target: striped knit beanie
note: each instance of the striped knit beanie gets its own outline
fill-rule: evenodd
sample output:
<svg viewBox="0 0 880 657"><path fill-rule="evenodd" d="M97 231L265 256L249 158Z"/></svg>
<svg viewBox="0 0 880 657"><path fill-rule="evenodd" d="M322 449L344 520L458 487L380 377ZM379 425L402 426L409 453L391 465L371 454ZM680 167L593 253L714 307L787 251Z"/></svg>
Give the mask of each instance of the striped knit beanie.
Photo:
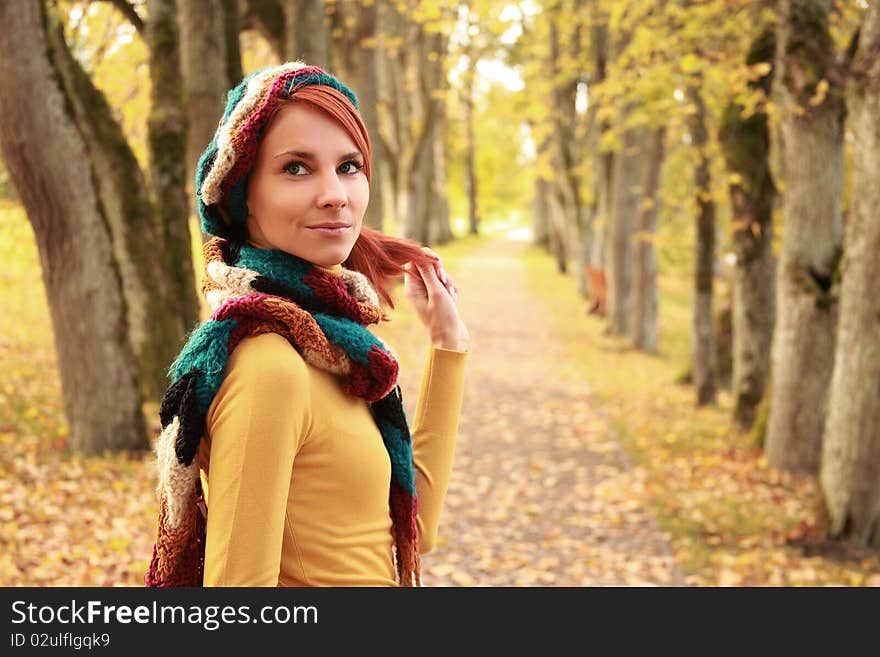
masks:
<svg viewBox="0 0 880 657"><path fill-rule="evenodd" d="M270 120L281 106L304 87L313 87L315 91L333 95L345 109L343 120L348 126L357 126L360 133L368 140L359 111L357 98L352 91L337 79L320 68L299 62L289 62L278 66L261 69L248 76L228 93L227 104L212 141L200 158L197 168L195 186L202 229L205 233L228 239L243 239L246 233L248 179L256 158L260 139ZM369 181L369 153L364 153L366 174ZM310 96L314 90L308 89Z"/></svg>

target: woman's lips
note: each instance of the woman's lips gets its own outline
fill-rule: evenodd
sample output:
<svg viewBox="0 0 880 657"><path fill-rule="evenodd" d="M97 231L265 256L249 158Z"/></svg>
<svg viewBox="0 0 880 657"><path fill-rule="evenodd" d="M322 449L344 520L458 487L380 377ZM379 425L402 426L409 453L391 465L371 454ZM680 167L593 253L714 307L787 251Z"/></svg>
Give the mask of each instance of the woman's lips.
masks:
<svg viewBox="0 0 880 657"><path fill-rule="evenodd" d="M321 234L331 236L337 236L345 234L350 228L350 226L340 226L338 227L311 227L310 229Z"/></svg>

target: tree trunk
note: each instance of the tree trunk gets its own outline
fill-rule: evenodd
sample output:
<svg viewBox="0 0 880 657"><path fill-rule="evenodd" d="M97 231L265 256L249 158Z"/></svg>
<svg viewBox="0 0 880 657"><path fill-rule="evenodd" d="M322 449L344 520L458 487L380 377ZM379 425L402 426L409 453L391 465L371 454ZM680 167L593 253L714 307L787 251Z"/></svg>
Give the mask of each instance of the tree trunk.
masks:
<svg viewBox="0 0 880 657"><path fill-rule="evenodd" d="M648 147L646 166L642 188L643 199L639 214L638 235L634 249L635 253L632 308L633 314L630 329L631 339L635 347L652 354L657 353L657 314L658 298L656 277L657 273L656 257L653 240L656 228L659 202L658 194L661 169L664 157L665 126L653 129Z"/></svg>
<svg viewBox="0 0 880 657"><path fill-rule="evenodd" d="M880 169L880 17L880 7L875 2L868 10L861 32L847 97L850 123L854 138L852 213L846 227L845 262L840 294L840 319L821 463L820 482L832 536L849 538L862 545L880 545L880 384L880 297L877 293L877 282L880 277L880 188L877 184L877 173Z"/></svg>
<svg viewBox="0 0 880 657"><path fill-rule="evenodd" d="M324 0L284 0L282 7L284 12L285 38L285 60L300 60L308 64L315 65L325 69L329 69L329 35L327 27L326 4Z"/></svg>
<svg viewBox="0 0 880 657"><path fill-rule="evenodd" d="M476 63L471 52L469 64L463 74L463 87L462 94L464 109L465 133L465 188L468 201L468 218L469 234L474 235L479 234L479 220L478 197L476 169L476 143L474 131L475 116L474 107L474 84Z"/></svg>
<svg viewBox="0 0 880 657"><path fill-rule="evenodd" d="M593 147L595 172L593 217L591 226L592 240L589 261L591 269L595 271L604 271L606 264L606 237L609 233L613 188L614 151L601 151L601 136L611 127L607 120L598 121L594 120L590 123L597 128L588 133L591 137ZM591 29L591 34L595 72L593 84L597 85L606 79L609 42L606 16L600 23ZM588 110L592 118L597 116L598 107L594 101Z"/></svg>
<svg viewBox="0 0 880 657"><path fill-rule="evenodd" d="M49 27L42 3L0 3L0 114L0 146L35 233L54 331L66 414L73 448L79 451L96 454L107 448L143 448L148 446L137 382L137 366L129 341L123 285L114 255L114 241L108 229L108 215L96 183L97 167L89 167L90 152L78 128L67 92L58 86L59 74L50 58L48 30L60 30L60 23Z"/></svg>
<svg viewBox="0 0 880 657"><path fill-rule="evenodd" d="M777 319L772 350L773 383L766 446L768 462L775 467L817 473L827 404L827 394L832 372L838 306L836 279L842 244L843 119L845 110L840 87L830 69L834 66L833 42L828 27L830 0L785 0L778 53L783 169L785 177L784 234L777 288ZM820 89L831 80L825 95Z"/></svg>
<svg viewBox="0 0 880 657"><path fill-rule="evenodd" d="M706 126L706 110L698 86L692 86L687 93L697 109L690 122L693 149L697 151L699 160L695 170L695 192L697 199L695 277L692 333L693 363L693 377L697 406L715 402L716 388L714 377L714 335L713 298L715 235L715 207L711 197L709 162L706 153L708 138Z"/></svg>
<svg viewBox="0 0 880 657"><path fill-rule="evenodd" d="M331 33L342 35L333 39L334 46L331 59L333 70L355 93L359 102L359 108L371 140L372 164L371 197L364 220L365 224L378 230L382 230L384 211L381 191L383 173L386 168L382 161L388 156L384 153L382 141L379 137L378 112L378 89L376 48L377 30L377 6L375 2L368 5L350 0L338 0L333 7Z"/></svg>
<svg viewBox="0 0 880 657"><path fill-rule="evenodd" d="M243 79L238 44L238 27L237 4L235 0L178 0L181 31L181 56L187 123L186 183L189 198L194 200L194 182L196 166L199 158L212 139L225 106L227 91ZM194 202L190 212L195 213Z"/></svg>
<svg viewBox="0 0 880 657"><path fill-rule="evenodd" d="M160 378L159 395L168 383L166 375L167 369L182 345L183 338L199 319L192 258L187 187L186 157L187 131L180 57L180 44L175 0L150 0L148 5L149 19L147 30L150 55L151 105L148 120L148 148L150 161L151 187L161 248L158 257L163 274L156 282L163 297L163 315L170 320L169 332L157 346L158 361L154 366ZM149 330L154 326L154 317L148 319Z"/></svg>
<svg viewBox="0 0 880 657"><path fill-rule="evenodd" d="M434 177L433 134L433 128L429 126L427 134L428 140L423 148L416 153L415 167L413 173L410 177L410 186L408 192L408 204L409 210L405 227L405 236L422 244L429 244L432 218L432 200L431 187Z"/></svg>
<svg viewBox="0 0 880 657"><path fill-rule="evenodd" d="M446 244L454 238L450 222L450 214L447 196L446 173L446 118L445 101L440 101L440 107L433 126L434 134L433 145L434 171L433 184L431 190L434 218L431 223L431 229L429 233L430 244Z"/></svg>
<svg viewBox="0 0 880 657"><path fill-rule="evenodd" d="M432 124L438 105L430 96L432 74L427 71L428 56L432 49L437 51L435 36L425 34L424 27L410 18L411 6L398 7L385 0L379 3L379 35L380 51L378 72L380 97L378 101L385 111L380 114L380 133L387 154L395 201L394 212L399 234L424 243L429 237L427 203L425 199L430 183L418 178L434 175L433 157L426 161L425 149L433 150Z"/></svg>
<svg viewBox="0 0 880 657"><path fill-rule="evenodd" d="M772 215L775 189L770 170L770 137L766 112L759 111L746 118L742 117L742 106L732 102L725 110L719 135L728 170L738 181L730 185L730 195L733 214L733 242L736 260L733 276L733 372L734 420L740 431L748 431L753 425L759 405L763 399L769 371L770 352L775 314L775 260L772 249L773 231ZM747 65L773 61L775 50L775 32L767 28L753 43L746 60ZM761 87L769 98L773 75L768 74L753 84Z"/></svg>
<svg viewBox="0 0 880 657"><path fill-rule="evenodd" d="M188 231L182 239L186 239L185 259L173 260L169 255L177 249L166 249L166 231L156 213L147 182L104 96L96 89L88 76L68 50L61 26L49 28L50 54L72 110L72 115L88 149L90 163L94 170L94 184L99 195L112 241L114 257L122 280L129 339L138 364L138 381L145 398L157 400L168 383L166 371L191 323L187 318L196 318L197 309L194 287L177 295L179 281L187 275L182 269L192 269ZM153 144L151 135L151 158L155 148L161 148L161 144ZM180 223L180 215L171 219Z"/></svg>
<svg viewBox="0 0 880 657"><path fill-rule="evenodd" d="M550 240L549 214L548 199L547 199L549 183L538 174L535 178L535 189L532 204L532 220L533 244L537 246L542 246L549 250Z"/></svg>
<svg viewBox="0 0 880 657"><path fill-rule="evenodd" d="M581 295L586 293L586 262L584 258L583 235L586 229L582 222L579 168L582 156L581 147L576 138L576 98L580 69L569 62L580 62L580 24L571 18L578 14L570 3L558 2L548 6L549 51L546 66L550 76L550 84L552 136L552 166L554 174L552 181L557 190L553 197L558 200L556 226L559 237L564 243L565 259L571 258L575 278ZM569 52L563 52L566 44L569 48Z"/></svg>
<svg viewBox="0 0 880 657"><path fill-rule="evenodd" d="M551 182L548 186L548 201L550 224L550 241L551 251L557 265L557 270L561 275L568 272L569 244L567 229L567 219L563 202L560 198L558 186Z"/></svg>
<svg viewBox="0 0 880 657"><path fill-rule="evenodd" d="M641 196L640 190L643 170L643 147L646 135L646 128L627 129L623 135L622 146L614 159L615 166L609 230L608 289L608 331L618 335L628 335L631 315L634 250L633 241Z"/></svg>
<svg viewBox="0 0 880 657"><path fill-rule="evenodd" d="M428 227L426 244L440 244L448 242L452 238L446 184L446 156L445 152L446 100L448 93L448 83L445 67L449 36L444 30L430 31L426 29L427 35L423 57L423 74L426 84L422 91L425 95L425 103L431 105L430 137L426 148L430 151L432 162L430 177L427 182L429 203ZM446 13L447 23L454 22L454 11L449 8L440 7L441 16ZM437 30L437 26L433 25L433 30Z"/></svg>
<svg viewBox="0 0 880 657"><path fill-rule="evenodd" d="M279 60L286 61L287 44L285 11L281 4L281 0L241 0L240 9L240 26L242 30L255 30L267 41ZM236 2L236 0L225 0L229 2Z"/></svg>

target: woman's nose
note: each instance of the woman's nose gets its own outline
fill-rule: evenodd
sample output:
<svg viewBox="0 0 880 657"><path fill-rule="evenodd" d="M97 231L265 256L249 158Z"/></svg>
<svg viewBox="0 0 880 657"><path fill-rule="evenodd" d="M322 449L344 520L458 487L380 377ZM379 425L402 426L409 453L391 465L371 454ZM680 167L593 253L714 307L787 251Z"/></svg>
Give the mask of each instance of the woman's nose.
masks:
<svg viewBox="0 0 880 657"><path fill-rule="evenodd" d="M347 202L347 194L342 182L336 172L322 176L321 181L321 186L316 200L319 207L343 207Z"/></svg>

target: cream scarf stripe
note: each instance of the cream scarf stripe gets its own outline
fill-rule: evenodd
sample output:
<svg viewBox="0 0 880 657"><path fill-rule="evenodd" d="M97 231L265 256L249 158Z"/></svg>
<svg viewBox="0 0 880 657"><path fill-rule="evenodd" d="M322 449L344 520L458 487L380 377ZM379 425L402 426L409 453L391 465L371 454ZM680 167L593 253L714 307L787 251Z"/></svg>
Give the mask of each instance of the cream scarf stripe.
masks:
<svg viewBox="0 0 880 657"><path fill-rule="evenodd" d="M222 200L222 191L221 184L226 175L232 168L237 158L232 140L242 121L249 118L266 91L271 87L271 81L280 75L307 67L305 63L298 61L267 69L256 74L248 82L244 96L235 107L232 113L218 131L217 152L215 161L202 184L200 194L202 201L206 206L218 203Z"/></svg>

